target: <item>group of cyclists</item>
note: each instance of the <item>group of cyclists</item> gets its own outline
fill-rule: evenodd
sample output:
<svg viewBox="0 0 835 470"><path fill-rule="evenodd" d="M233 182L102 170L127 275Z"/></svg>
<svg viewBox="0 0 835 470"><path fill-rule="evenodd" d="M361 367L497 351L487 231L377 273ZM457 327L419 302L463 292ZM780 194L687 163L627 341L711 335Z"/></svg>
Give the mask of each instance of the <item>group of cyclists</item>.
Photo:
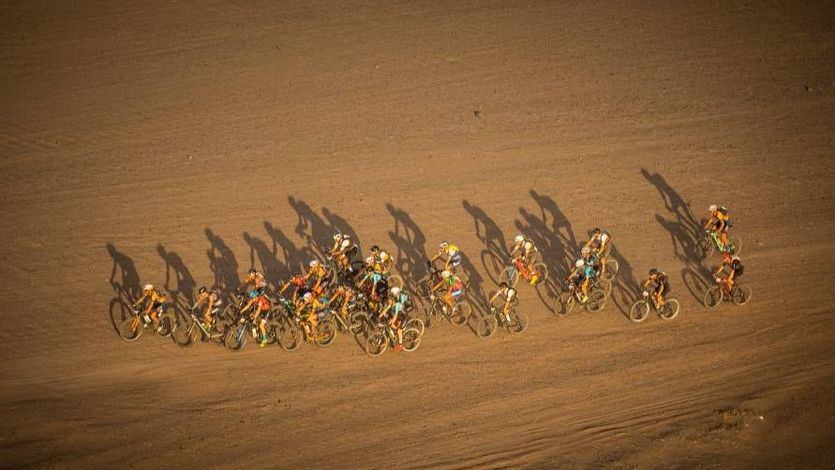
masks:
<svg viewBox="0 0 835 470"><path fill-rule="evenodd" d="M252 268L235 290L239 304L237 313L242 319L245 314L258 331L257 340L262 348L268 341L267 323L275 302L279 301L291 309L305 329L305 336L310 342L319 322L331 315L341 315L346 322L350 308L360 302L363 309L377 322L387 324L397 335L396 351L402 350L404 317L413 306L412 298L404 289L402 278L392 273L393 263L391 254L375 244L365 259L359 259L359 248L348 234L338 233L333 236L333 244L322 258L308 261L307 269L292 276L276 288L270 285L262 273ZM438 302L442 311L447 312L466 296L466 274L461 272L463 255L458 246L445 241L439 244L437 253L425 262L432 273L423 290L430 302ZM589 240L580 248L580 255L565 279L567 288L575 292L581 304L589 299L589 289L607 275L607 258L612 246L612 235L602 228L593 228ZM704 226L706 237L714 243L722 261L714 276L716 282L730 291L744 268L727 234L731 225L727 208L711 204L708 219ZM199 289L189 309L198 316L204 331L212 331L217 325L216 318L224 303L219 287L204 287ZM167 309L170 301L168 293L152 284L145 284L141 295L133 304L134 312L139 313L139 306L144 304L143 313L153 328L159 330L160 314ZM665 295L670 292L670 279L664 271L652 267L642 285L645 297L650 297L658 309L665 304ZM534 242L522 234L517 234L509 251L511 265L533 267L539 260L539 252ZM508 320L509 309L519 300L515 282L501 281L496 292L488 299L491 311L500 313ZM527 279L531 285L537 285L539 273L532 269Z"/></svg>

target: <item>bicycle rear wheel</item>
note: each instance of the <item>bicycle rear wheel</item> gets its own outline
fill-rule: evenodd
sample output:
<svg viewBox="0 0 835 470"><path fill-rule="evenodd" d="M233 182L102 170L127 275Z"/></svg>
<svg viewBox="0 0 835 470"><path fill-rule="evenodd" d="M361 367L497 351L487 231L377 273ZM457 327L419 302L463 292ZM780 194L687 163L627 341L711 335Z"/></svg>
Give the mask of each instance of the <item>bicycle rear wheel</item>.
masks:
<svg viewBox="0 0 835 470"><path fill-rule="evenodd" d="M404 351L408 352L412 352L418 348L420 344L422 339L422 335L418 329L414 328L406 328L403 332L403 347Z"/></svg>
<svg viewBox="0 0 835 470"><path fill-rule="evenodd" d="M120 336L124 341L131 342L136 341L142 334L144 329L144 325L138 316L132 316L122 321L119 325L119 332Z"/></svg>
<svg viewBox="0 0 835 470"><path fill-rule="evenodd" d="M601 310L605 307L607 297L605 291L598 287L593 289L589 294L589 298L586 304L586 309L590 312L597 312Z"/></svg>
<svg viewBox="0 0 835 470"><path fill-rule="evenodd" d="M703 303L707 308L711 309L716 307L722 302L724 295L722 288L718 285L713 285L705 292L704 296Z"/></svg>
<svg viewBox="0 0 835 470"><path fill-rule="evenodd" d="M316 344L322 347L326 347L332 344L336 337L336 329L334 325L328 321L318 323L318 330L316 334Z"/></svg>
<svg viewBox="0 0 835 470"><path fill-rule="evenodd" d="M554 312L558 315L566 315L572 311L576 303L573 293L569 291L565 291L560 293L555 302L554 308Z"/></svg>
<svg viewBox="0 0 835 470"><path fill-rule="evenodd" d="M634 322L639 323L645 320L648 316L650 308L648 302L642 299L635 302L631 307L629 313L629 318Z"/></svg>
<svg viewBox="0 0 835 470"><path fill-rule="evenodd" d="M532 272L532 281L535 274L537 277L536 281L530 284L534 286L538 286L544 283L548 278L548 268L544 263L538 262L533 265Z"/></svg>
<svg viewBox="0 0 835 470"><path fill-rule="evenodd" d="M667 299L664 306L659 310L659 315L662 319L667 320L672 320L678 315L680 308L679 302L675 299Z"/></svg>
<svg viewBox="0 0 835 470"><path fill-rule="evenodd" d="M509 313L510 318L510 322L506 326L507 330L512 334L519 334L523 332L527 329L528 323L528 319L527 315L522 312L515 311L517 309L512 309Z"/></svg>
<svg viewBox="0 0 835 470"><path fill-rule="evenodd" d="M515 287L519 280L518 270L512 266L508 266L503 269L499 277L500 282L506 282L510 286Z"/></svg>
<svg viewBox="0 0 835 470"><path fill-rule="evenodd" d="M498 326L498 323L494 314L489 314L487 315L476 315L476 322L475 331L477 336L482 339L488 339L494 336Z"/></svg>
<svg viewBox="0 0 835 470"><path fill-rule="evenodd" d="M277 321L276 327L276 339L281 349L288 351L294 351L300 346L302 333L298 325L284 316Z"/></svg>
<svg viewBox="0 0 835 470"><path fill-rule="evenodd" d="M173 315L167 313L161 315L159 320L159 324L157 332L157 335L163 337L169 337L172 333L176 324L176 321Z"/></svg>
<svg viewBox="0 0 835 470"><path fill-rule="evenodd" d="M472 313L472 306L467 302L461 302L455 304L452 309L448 317L449 321L454 325L459 326L466 324L469 318Z"/></svg>
<svg viewBox="0 0 835 470"><path fill-rule="evenodd" d="M746 304L749 300L752 292L750 288L746 286L742 287L735 285L731 293L731 301L736 305L742 305Z"/></svg>
<svg viewBox="0 0 835 470"><path fill-rule="evenodd" d="M236 351L240 351L245 346L247 339L247 334L245 325L238 325L240 326L233 327L228 330L224 338L224 344L229 350Z"/></svg>
<svg viewBox="0 0 835 470"><path fill-rule="evenodd" d="M604 280L608 281L612 281L616 276L619 269L619 264L617 260L612 258L607 258L605 262L605 269L601 276Z"/></svg>

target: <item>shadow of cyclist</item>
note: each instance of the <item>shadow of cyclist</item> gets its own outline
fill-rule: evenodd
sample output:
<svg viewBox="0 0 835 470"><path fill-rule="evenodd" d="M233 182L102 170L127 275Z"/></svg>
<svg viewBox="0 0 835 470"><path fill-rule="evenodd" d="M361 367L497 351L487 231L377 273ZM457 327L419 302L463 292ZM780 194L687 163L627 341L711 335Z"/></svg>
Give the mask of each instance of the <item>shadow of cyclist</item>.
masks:
<svg viewBox="0 0 835 470"><path fill-rule="evenodd" d="M296 211L298 219L295 229L295 233L303 239L308 261L315 258L320 260L324 260L324 254L333 234L332 229L305 201L296 198L292 196L288 196L288 201L292 208Z"/></svg>
<svg viewBox="0 0 835 470"><path fill-rule="evenodd" d="M167 251L162 244L157 244L157 250L166 265L166 269L165 280L163 286L170 295L173 308L173 312L178 322L182 322L187 321L187 314L188 306L192 304L194 300L194 294L196 287L195 282L189 270L185 265L181 257L175 252Z"/></svg>
<svg viewBox="0 0 835 470"><path fill-rule="evenodd" d="M425 235L409 214L404 210L387 203L386 208L394 220L394 229L388 232L389 236L396 248L394 266L397 272L400 273L408 290L414 293L416 289L416 281L426 275L427 271L425 264L428 258L425 248L426 242Z"/></svg>
<svg viewBox="0 0 835 470"><path fill-rule="evenodd" d="M700 248L700 242L703 232L701 225L693 214L689 206L680 194L672 188L659 173L651 173L645 169L641 169L641 173L659 192L672 218L667 218L657 213L655 217L658 222L670 235L675 257L686 266L682 271L682 280L694 298L701 302L703 298L703 293L710 284L712 277L710 270L703 265L703 255Z"/></svg>
<svg viewBox="0 0 835 470"><path fill-rule="evenodd" d="M281 281L281 276L288 272L287 266L280 262L265 241L244 231L243 238L249 247L250 265L254 267L256 265L255 261L256 255L260 265L262 273L267 281L274 286L279 285Z"/></svg>
<svg viewBox="0 0 835 470"><path fill-rule="evenodd" d="M130 316L129 306L125 304L133 301L140 296L140 281L138 273L135 268L133 260L122 252L118 251L112 243L107 243L106 248L113 261L109 282L114 292L114 296L109 303L108 307L111 324L118 335L119 331L119 324Z"/></svg>
<svg viewBox="0 0 835 470"><path fill-rule="evenodd" d="M484 247L479 256L483 267L487 275L493 283L498 284L501 271L509 261L509 252L505 241L506 239L503 233L494 220L487 215L481 208L472 204L466 200L462 200L462 205L472 217L474 222L476 235L482 243Z"/></svg>
<svg viewBox="0 0 835 470"><path fill-rule="evenodd" d="M210 243L210 248L207 252L207 256L209 260L210 268L214 276L214 285L223 292L233 292L240 284L240 280L238 272L238 264L234 254L225 242L210 229L206 228L205 233Z"/></svg>
<svg viewBox="0 0 835 470"><path fill-rule="evenodd" d="M635 276L634 270L630 263L624 258L613 241L607 257L614 258L618 263L618 269L617 274L613 282L612 293L610 297L622 314L628 318L629 311L633 303L638 300L638 296L641 291L640 281Z"/></svg>
<svg viewBox="0 0 835 470"><path fill-rule="evenodd" d="M283 260L286 272L290 275L296 274L304 271L306 259L308 258L307 253L300 249L279 229L275 227L268 221L264 221L263 225L271 241L271 247L270 251L273 258L280 262Z"/></svg>

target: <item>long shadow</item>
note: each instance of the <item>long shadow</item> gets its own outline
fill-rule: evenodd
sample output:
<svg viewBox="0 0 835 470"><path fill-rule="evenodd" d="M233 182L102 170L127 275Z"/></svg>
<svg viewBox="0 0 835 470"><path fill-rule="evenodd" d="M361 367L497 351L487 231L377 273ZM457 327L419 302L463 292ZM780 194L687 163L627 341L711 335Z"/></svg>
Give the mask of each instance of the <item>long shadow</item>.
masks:
<svg viewBox="0 0 835 470"><path fill-rule="evenodd" d="M394 220L394 229L388 232L389 236L396 248L394 266L404 279L404 283L410 292L415 292L416 287L416 281L426 275L427 271L425 264L428 256L425 250L426 240L425 235L409 214L404 210L387 203L386 208Z"/></svg>
<svg viewBox="0 0 835 470"><path fill-rule="evenodd" d="M309 255L306 251L300 249L279 229L274 226L269 222L265 220L264 226L267 233L271 240L271 253L274 259L278 261L283 260L287 272L291 274L302 271Z"/></svg>
<svg viewBox="0 0 835 470"><path fill-rule="evenodd" d="M295 228L295 233L303 239L308 256L311 259L315 257L321 258L323 254L323 249L327 249L329 243L333 234L333 228L328 225L305 201L296 198L292 196L288 196L288 201L292 208L296 211L298 218L297 224Z"/></svg>
<svg viewBox="0 0 835 470"><path fill-rule="evenodd" d="M462 205L472 217L474 222L476 235L483 244L483 248L480 254L480 261L485 271L492 281L497 284L499 283L499 275L501 271L509 261L509 253L506 243L506 239L504 234L492 218L491 218L479 207L472 204L466 200L462 200Z"/></svg>
<svg viewBox="0 0 835 470"><path fill-rule="evenodd" d="M265 241L244 231L243 238L249 247L250 265L254 267L256 255L263 274L268 282L273 285L278 285L281 281L282 275L288 273L288 267L279 261L269 245Z"/></svg>
<svg viewBox="0 0 835 470"><path fill-rule="evenodd" d="M113 265L110 273L109 281L114 292L114 296L109 303L108 307L111 324L117 334L119 333L119 324L126 319L131 314L127 307L122 300L129 301L138 297L140 293L140 281L139 276L132 259L125 254L116 249L112 243L107 243L106 248L113 261Z"/></svg>
<svg viewBox="0 0 835 470"><path fill-rule="evenodd" d="M703 263L703 254L699 246L699 242L702 235L701 225L692 212L689 206L680 194L672 188L659 173L651 173L645 169L641 169L641 173L659 192L667 209L673 217L668 219L660 214L656 214L656 220L670 234L675 256L686 266L682 271L682 281L689 291L697 301L701 302L703 298L703 293L709 284L712 277L710 271Z"/></svg>
<svg viewBox="0 0 835 470"><path fill-rule="evenodd" d="M535 243L539 250L543 261L549 268L549 278L536 289L539 298L548 309L553 309L553 299L557 297L562 286L562 280L567 276L569 267L578 249L576 235L570 223L553 199L530 189L530 194L539 207L539 214L534 214L521 207L519 209L520 218L515 221L516 228Z"/></svg>
<svg viewBox="0 0 835 470"><path fill-rule="evenodd" d="M181 257L175 252L167 251L162 244L157 244L157 250L163 260L166 264L166 269L165 280L163 286L170 293L175 316L180 323L186 321L188 307L194 300L194 294L196 287L196 283L189 270L185 265Z"/></svg>
<svg viewBox="0 0 835 470"><path fill-rule="evenodd" d="M612 293L610 297L622 314L628 318L629 311L633 303L638 300L638 295L641 291L640 282L636 277L633 267L622 255L614 243L609 252L609 257L617 260L619 267L617 274L613 282L613 286Z"/></svg>
<svg viewBox="0 0 835 470"><path fill-rule="evenodd" d="M210 268L214 276L214 285L222 291L230 292L238 287L240 283L240 278L238 272L238 263L234 254L225 242L210 229L206 228L205 233L210 243L210 248L207 252L207 256L209 260Z"/></svg>

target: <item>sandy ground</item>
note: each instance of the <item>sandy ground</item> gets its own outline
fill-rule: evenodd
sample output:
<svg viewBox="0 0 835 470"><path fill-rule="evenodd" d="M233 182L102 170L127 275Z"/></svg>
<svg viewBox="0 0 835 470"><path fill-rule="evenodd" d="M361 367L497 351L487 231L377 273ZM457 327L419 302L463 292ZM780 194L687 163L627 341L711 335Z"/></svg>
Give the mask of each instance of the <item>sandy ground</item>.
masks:
<svg viewBox="0 0 835 470"><path fill-rule="evenodd" d="M761 467L832 468L834 348L832 2L464 2L449 2L181 2L11 2L0 7L0 322L0 404L0 467L196 466L461 468L466 467ZM369 358L345 335L329 349L305 347L294 353L252 347L235 354L210 345L185 349L151 335L129 345L115 335L109 313L116 290L154 281L183 297L203 283L233 282L252 265L277 282L306 259L310 240L326 241L336 229L352 231L366 249L375 242L392 250L407 276L442 239L458 243L466 253L476 299L495 288L488 260L520 229L538 242L555 277L561 275L588 230L598 224L612 231L622 270L610 303L602 313L555 317L535 290L520 290L531 324L526 334L479 340L470 329L443 325L430 330L416 353ZM693 255L695 226L713 201L730 206L754 298L743 308L704 309L699 302L713 258L704 263ZM669 271L683 312L671 323L653 317L637 326L622 313L637 293L636 284L653 265Z"/></svg>

